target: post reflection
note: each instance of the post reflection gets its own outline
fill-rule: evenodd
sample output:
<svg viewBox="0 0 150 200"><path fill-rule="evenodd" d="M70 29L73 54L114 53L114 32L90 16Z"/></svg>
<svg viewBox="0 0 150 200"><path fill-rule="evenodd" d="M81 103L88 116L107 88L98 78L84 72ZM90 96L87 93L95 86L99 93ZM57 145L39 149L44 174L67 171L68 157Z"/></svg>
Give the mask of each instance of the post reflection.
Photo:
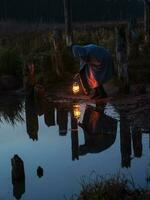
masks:
<svg viewBox="0 0 150 200"><path fill-rule="evenodd" d="M142 155L143 148L142 141L142 129L138 127L132 126L134 127L132 127L127 119L127 115L124 113L120 113L120 140L121 158L121 166L124 167L128 168L131 167L131 160L135 158L134 157L140 158ZM133 157L131 157L132 153L132 148L133 150Z"/></svg>
<svg viewBox="0 0 150 200"><path fill-rule="evenodd" d="M27 134L29 135L29 139L30 137L34 142L34 140L38 140L38 133L39 125L37 111L36 103L34 98L30 97L26 97L25 102L25 108L26 124Z"/></svg>
<svg viewBox="0 0 150 200"><path fill-rule="evenodd" d="M55 126L55 108L53 103L50 104L46 101L44 101L44 119L45 123L48 127Z"/></svg>
<svg viewBox="0 0 150 200"><path fill-rule="evenodd" d="M80 107L77 106L77 104L75 108L73 105L73 111L71 113L71 139L72 155L72 160L79 160L79 145L78 130L78 120L79 114L77 118L77 115L75 115L74 107L75 109Z"/></svg>
<svg viewBox="0 0 150 200"><path fill-rule="evenodd" d="M142 148L143 150L142 143L142 132L141 128L135 127L132 129L132 135L133 147L134 155L135 157L140 158L142 155Z"/></svg>
<svg viewBox="0 0 150 200"><path fill-rule="evenodd" d="M121 158L121 166L123 167L127 167L125 168L131 167L131 152L132 154L131 149L131 136L130 125L126 117L125 113L120 113L120 142Z"/></svg>
<svg viewBox="0 0 150 200"><path fill-rule="evenodd" d="M68 135L67 134L68 120L68 108L62 105L58 105L57 108L57 124L59 128L59 135L62 136Z"/></svg>

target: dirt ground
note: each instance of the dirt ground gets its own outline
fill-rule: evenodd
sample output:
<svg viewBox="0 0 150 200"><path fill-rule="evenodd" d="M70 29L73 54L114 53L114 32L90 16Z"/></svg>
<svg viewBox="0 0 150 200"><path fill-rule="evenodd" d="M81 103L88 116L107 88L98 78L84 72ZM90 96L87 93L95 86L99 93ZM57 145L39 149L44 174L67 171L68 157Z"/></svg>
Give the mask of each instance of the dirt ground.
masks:
<svg viewBox="0 0 150 200"><path fill-rule="evenodd" d="M146 95L128 96L113 100L112 104L116 107L119 112L120 113L125 116L125 117L133 127L141 128L145 130L146 132L150 132L150 94L144 94Z"/></svg>

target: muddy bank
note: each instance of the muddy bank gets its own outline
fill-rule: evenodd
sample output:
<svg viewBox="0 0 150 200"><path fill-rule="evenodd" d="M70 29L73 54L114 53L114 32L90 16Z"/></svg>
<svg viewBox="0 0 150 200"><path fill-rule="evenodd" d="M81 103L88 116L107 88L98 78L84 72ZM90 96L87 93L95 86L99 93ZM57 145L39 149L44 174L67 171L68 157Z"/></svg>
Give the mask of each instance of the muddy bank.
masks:
<svg viewBox="0 0 150 200"><path fill-rule="evenodd" d="M144 95L130 96L126 96L118 98L113 99L112 104L116 107L119 112L120 113L125 116L125 117L132 126L138 128L143 128L144 130L149 132L150 130L150 94L146 94Z"/></svg>

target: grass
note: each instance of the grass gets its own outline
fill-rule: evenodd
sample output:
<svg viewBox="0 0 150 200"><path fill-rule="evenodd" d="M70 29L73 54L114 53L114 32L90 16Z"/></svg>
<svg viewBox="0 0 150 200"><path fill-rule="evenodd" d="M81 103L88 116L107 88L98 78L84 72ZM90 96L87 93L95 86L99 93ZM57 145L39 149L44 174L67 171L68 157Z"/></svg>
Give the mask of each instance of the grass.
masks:
<svg viewBox="0 0 150 200"><path fill-rule="evenodd" d="M89 182L84 178L82 179L81 184L82 188L80 193L79 196L73 197L71 198L74 200L149 200L150 198L150 191L145 189L135 187L134 181L132 179L127 179L124 175L118 174L111 176L109 175L104 177L96 175L94 179L89 181Z"/></svg>
<svg viewBox="0 0 150 200"><path fill-rule="evenodd" d="M5 75L3 74L20 76L22 75L22 63L21 58L19 54L15 49L11 48L5 48L5 47L0 49L0 75Z"/></svg>
<svg viewBox="0 0 150 200"><path fill-rule="evenodd" d="M8 122L6 123L13 125L11 126L15 126L18 122L21 123L19 122L24 122L23 115L23 99L11 96L7 96L7 99L6 97L2 98L1 97L0 104L0 121L1 123Z"/></svg>

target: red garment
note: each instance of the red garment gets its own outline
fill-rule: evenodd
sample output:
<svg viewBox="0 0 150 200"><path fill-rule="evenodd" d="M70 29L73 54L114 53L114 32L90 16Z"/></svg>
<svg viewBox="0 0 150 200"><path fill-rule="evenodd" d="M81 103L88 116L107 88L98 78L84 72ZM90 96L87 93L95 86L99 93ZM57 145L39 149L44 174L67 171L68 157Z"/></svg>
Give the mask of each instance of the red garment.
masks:
<svg viewBox="0 0 150 200"><path fill-rule="evenodd" d="M90 87L90 88L95 89L93 88L99 87L99 84L95 78L93 73L92 66L90 66L89 69L88 77L87 81Z"/></svg>

